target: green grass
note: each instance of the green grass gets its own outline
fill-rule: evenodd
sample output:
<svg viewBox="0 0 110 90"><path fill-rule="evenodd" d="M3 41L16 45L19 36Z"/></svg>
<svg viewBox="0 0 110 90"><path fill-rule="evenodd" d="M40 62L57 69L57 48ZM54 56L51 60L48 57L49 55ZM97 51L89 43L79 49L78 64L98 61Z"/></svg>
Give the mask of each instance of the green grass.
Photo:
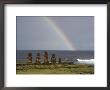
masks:
<svg viewBox="0 0 110 90"><path fill-rule="evenodd" d="M71 64L73 65L67 64L63 64L49 65L38 65L30 64L32 65L25 64L23 65L17 65L16 68L16 74L94 74L94 66L85 64Z"/></svg>

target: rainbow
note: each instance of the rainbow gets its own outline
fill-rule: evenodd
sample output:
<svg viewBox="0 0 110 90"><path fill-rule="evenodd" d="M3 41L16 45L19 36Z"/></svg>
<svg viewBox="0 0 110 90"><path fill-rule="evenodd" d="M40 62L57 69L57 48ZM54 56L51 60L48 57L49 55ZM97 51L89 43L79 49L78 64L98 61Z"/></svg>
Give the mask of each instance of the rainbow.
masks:
<svg viewBox="0 0 110 90"><path fill-rule="evenodd" d="M63 31L64 30L59 29L61 28L57 26L59 25L56 25L56 24L51 18L47 17L43 17L44 20L50 25L51 25L51 26L53 29L60 37L65 43L69 50L75 50L75 48L73 44L72 45L69 39L65 34Z"/></svg>

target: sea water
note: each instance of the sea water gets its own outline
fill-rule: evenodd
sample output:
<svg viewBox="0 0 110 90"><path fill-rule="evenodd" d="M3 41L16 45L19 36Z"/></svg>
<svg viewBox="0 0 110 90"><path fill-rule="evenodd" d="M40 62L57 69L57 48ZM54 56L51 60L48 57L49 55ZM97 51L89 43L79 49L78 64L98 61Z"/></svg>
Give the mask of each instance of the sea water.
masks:
<svg viewBox="0 0 110 90"><path fill-rule="evenodd" d="M79 63L83 61L80 60L84 60L83 63L85 62L86 64L86 61L90 62L88 61L89 59L91 63L91 59L93 62L94 56L94 51L69 51L61 50L63 51L55 50L17 50L16 53L16 60L19 61L23 61L27 60L28 53L32 53L33 60L32 58L33 62L35 62L35 59L37 55L37 53L40 53L41 58L41 62L43 62L44 54L45 51L47 51L49 56L49 62L52 55L53 54L55 54L58 61L58 58L61 58L63 63L64 62L66 61L67 62L72 62L77 60L78 61L79 59Z"/></svg>

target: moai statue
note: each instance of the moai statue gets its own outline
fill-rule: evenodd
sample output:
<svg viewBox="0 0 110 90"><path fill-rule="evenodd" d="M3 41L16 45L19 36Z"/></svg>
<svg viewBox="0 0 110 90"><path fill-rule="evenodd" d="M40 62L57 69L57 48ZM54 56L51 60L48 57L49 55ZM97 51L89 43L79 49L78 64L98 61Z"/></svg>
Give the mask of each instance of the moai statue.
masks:
<svg viewBox="0 0 110 90"><path fill-rule="evenodd" d="M56 63L56 59L55 54L52 54L51 61L52 64L55 64Z"/></svg>
<svg viewBox="0 0 110 90"><path fill-rule="evenodd" d="M36 64L40 64L40 59L41 59L40 57L40 53L37 53L36 60L35 64L36 62Z"/></svg>
<svg viewBox="0 0 110 90"><path fill-rule="evenodd" d="M27 56L28 62L28 63L32 63L32 53L28 53L28 58Z"/></svg>
<svg viewBox="0 0 110 90"><path fill-rule="evenodd" d="M44 53L44 64L48 64L49 63L48 58L48 54L46 50Z"/></svg>
<svg viewBox="0 0 110 90"><path fill-rule="evenodd" d="M61 64L61 58L59 58L59 64Z"/></svg>

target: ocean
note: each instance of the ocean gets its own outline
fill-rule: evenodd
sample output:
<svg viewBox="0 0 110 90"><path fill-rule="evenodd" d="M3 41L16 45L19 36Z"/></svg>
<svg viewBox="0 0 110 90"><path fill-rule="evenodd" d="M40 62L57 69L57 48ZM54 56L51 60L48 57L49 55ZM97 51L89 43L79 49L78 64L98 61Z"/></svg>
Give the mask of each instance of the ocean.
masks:
<svg viewBox="0 0 110 90"><path fill-rule="evenodd" d="M66 61L71 62L77 60L75 59L88 60L94 59L94 51L67 51L61 50L63 51L55 50L46 50L46 51L47 51L49 56L49 60L50 62L51 55L54 54L56 55L57 61L59 57L60 58L62 59L62 61ZM23 60L21 61L26 60L27 60L27 57L28 53L32 53L33 61L34 63L37 53L39 52L41 56L41 62L43 62L43 58L44 52L45 50L21 50L17 50L16 53L16 60L18 61Z"/></svg>

